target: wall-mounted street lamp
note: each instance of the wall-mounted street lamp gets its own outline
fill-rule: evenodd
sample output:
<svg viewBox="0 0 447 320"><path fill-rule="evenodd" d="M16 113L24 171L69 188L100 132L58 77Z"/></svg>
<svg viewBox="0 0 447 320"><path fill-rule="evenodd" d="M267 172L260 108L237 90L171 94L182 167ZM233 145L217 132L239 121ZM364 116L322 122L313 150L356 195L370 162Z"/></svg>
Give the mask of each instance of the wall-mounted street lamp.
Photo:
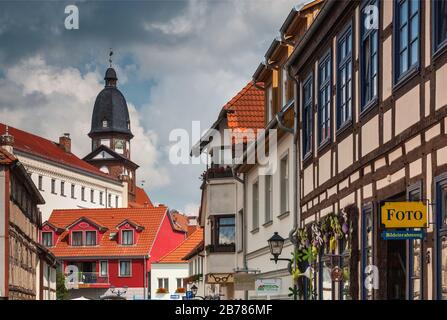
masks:
<svg viewBox="0 0 447 320"><path fill-rule="evenodd" d="M270 253L274 256L270 260L275 262L276 265L278 261L285 261L289 262L288 265L288 270L291 275L292 275L293 271L292 270L292 259L284 258L279 258L282 252L285 240L285 239L281 237L278 233L279 232L274 232L273 236L269 239L267 240L269 245L270 251ZM294 284L294 288L293 299L297 300L296 288L296 284Z"/></svg>
<svg viewBox="0 0 447 320"><path fill-rule="evenodd" d="M192 288L190 288L194 298L200 298L204 300L205 300L205 298L201 296L197 296L198 291L198 287L194 284L190 287Z"/></svg>
<svg viewBox="0 0 447 320"><path fill-rule="evenodd" d="M275 265L278 261L286 261L291 262L291 259L283 258L279 258L280 254L281 255L285 240L277 233L279 232L274 232L274 235L268 240L270 251L273 256L274 257L269 260L274 261L275 261Z"/></svg>

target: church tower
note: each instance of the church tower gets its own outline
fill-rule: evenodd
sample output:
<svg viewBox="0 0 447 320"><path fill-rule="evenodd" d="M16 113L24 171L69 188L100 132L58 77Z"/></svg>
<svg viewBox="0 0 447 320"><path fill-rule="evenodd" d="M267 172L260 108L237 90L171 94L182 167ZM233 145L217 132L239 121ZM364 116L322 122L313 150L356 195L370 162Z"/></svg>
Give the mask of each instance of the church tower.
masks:
<svg viewBox="0 0 447 320"><path fill-rule="evenodd" d="M92 152L84 158L84 160L97 167L102 171L128 183L129 195L129 201L135 201L136 183L136 170L139 166L131 161L131 140L133 136L131 128L129 113L126 101L123 95L117 87L117 83L118 79L115 71L110 64L105 74L105 87L98 95L94 105L91 124L91 129L88 135L91 139Z"/></svg>

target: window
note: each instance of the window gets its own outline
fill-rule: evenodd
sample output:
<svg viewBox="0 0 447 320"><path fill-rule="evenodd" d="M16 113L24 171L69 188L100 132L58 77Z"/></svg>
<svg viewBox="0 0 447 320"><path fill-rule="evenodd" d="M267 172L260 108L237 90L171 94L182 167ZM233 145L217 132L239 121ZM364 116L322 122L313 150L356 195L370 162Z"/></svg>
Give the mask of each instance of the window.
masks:
<svg viewBox="0 0 447 320"><path fill-rule="evenodd" d="M74 199L75 199L75 185L73 184L71 184L71 198Z"/></svg>
<svg viewBox="0 0 447 320"><path fill-rule="evenodd" d="M51 179L51 193L56 194L56 183L55 179Z"/></svg>
<svg viewBox="0 0 447 320"><path fill-rule="evenodd" d="M423 296L422 294L423 286L423 256L422 241L419 239L415 239L413 240L409 240L409 300L422 300ZM421 188L419 183L413 187L410 187L407 194L408 201L421 201ZM419 228L414 230L420 230Z"/></svg>
<svg viewBox="0 0 447 320"><path fill-rule="evenodd" d="M169 291L169 279L167 278L158 278L158 289L167 289L165 290Z"/></svg>
<svg viewBox="0 0 447 320"><path fill-rule="evenodd" d="M258 228L259 226L259 184L257 180L253 185L252 188L252 215L252 229L254 230Z"/></svg>
<svg viewBox="0 0 447 320"><path fill-rule="evenodd" d="M273 112L273 90L271 84L269 87L268 85L266 92L267 106L266 110L267 114L266 118L268 123L272 120Z"/></svg>
<svg viewBox="0 0 447 320"><path fill-rule="evenodd" d="M344 125L351 120L352 114L352 33L351 26L348 26L344 33L340 35L338 40L337 59L338 62L337 67L338 72L337 87L337 129L341 128Z"/></svg>
<svg viewBox="0 0 447 320"><path fill-rule="evenodd" d="M65 196L65 182L63 181L61 181L60 186L60 194L61 196Z"/></svg>
<svg viewBox="0 0 447 320"><path fill-rule="evenodd" d="M329 52L327 55L320 60L319 67L319 95L318 118L319 127L318 130L318 135L319 143L321 144L329 140L330 134L330 118L331 84L331 56Z"/></svg>
<svg viewBox="0 0 447 320"><path fill-rule="evenodd" d="M364 23L360 23L361 27L361 58L360 56L361 64L361 111L365 110L368 105L377 98L378 78L378 37L378 30L374 28L367 29ZM364 22L371 13L366 9L369 7L365 7L362 11L362 17L361 21ZM373 0L368 3L368 5L377 5L377 0Z"/></svg>
<svg viewBox="0 0 447 320"><path fill-rule="evenodd" d="M437 236L435 243L437 248L434 254L437 258L437 283L436 288L438 300L447 300L447 174L443 174L435 179L436 183L436 196L435 200L436 208L436 216L435 225L437 229L435 233Z"/></svg>
<svg viewBox="0 0 447 320"><path fill-rule="evenodd" d="M280 208L280 214L284 213L289 211L289 171L288 154L281 159L280 164L280 201L281 199Z"/></svg>
<svg viewBox="0 0 447 320"><path fill-rule="evenodd" d="M183 278L176 278L177 289L178 288L183 288Z"/></svg>
<svg viewBox="0 0 447 320"><path fill-rule="evenodd" d="M39 175L38 178L38 189L41 191L43 191L43 176Z"/></svg>
<svg viewBox="0 0 447 320"><path fill-rule="evenodd" d="M85 198L85 187L81 187L81 199L82 201L86 201Z"/></svg>
<svg viewBox="0 0 447 320"><path fill-rule="evenodd" d="M235 217L233 216L231 217L218 217L217 220L217 244L220 245L235 245Z"/></svg>
<svg viewBox="0 0 447 320"><path fill-rule="evenodd" d="M362 230L363 228L362 237L362 266L361 273L363 276L361 281L363 284L367 275L365 271L366 266L373 264L373 238L374 232L373 228L374 224L373 217L373 209L372 205L368 205L363 208L362 213ZM373 300L373 289L368 289L364 286L362 286L362 299L367 300Z"/></svg>
<svg viewBox="0 0 447 320"><path fill-rule="evenodd" d="M272 176L270 175L265 175L265 223L271 222L272 218Z"/></svg>
<svg viewBox="0 0 447 320"><path fill-rule="evenodd" d="M103 192L100 192L99 195L99 199L100 205L103 205Z"/></svg>
<svg viewBox="0 0 447 320"><path fill-rule="evenodd" d="M118 196L115 196L115 208L118 208L119 198Z"/></svg>
<svg viewBox="0 0 447 320"><path fill-rule="evenodd" d="M313 127L312 124L313 118L312 114L313 110L312 105L312 75L309 75L303 85L303 127L303 156L305 157L311 152L312 144L312 131Z"/></svg>
<svg viewBox="0 0 447 320"><path fill-rule="evenodd" d="M53 232L42 232L42 244L46 247L52 247L53 245Z"/></svg>
<svg viewBox="0 0 447 320"><path fill-rule="evenodd" d="M90 191L90 199L91 203L94 203L94 191L92 188Z"/></svg>
<svg viewBox="0 0 447 320"><path fill-rule="evenodd" d="M133 245L134 243L134 235L133 230L122 230L122 245Z"/></svg>
<svg viewBox="0 0 447 320"><path fill-rule="evenodd" d="M433 1L433 9L434 25L433 23L434 28L433 32L434 38L434 51L436 51L447 43L447 2L438 0L439 1Z"/></svg>
<svg viewBox="0 0 447 320"><path fill-rule="evenodd" d="M110 139L101 139L100 142L100 144L110 148Z"/></svg>
<svg viewBox="0 0 447 320"><path fill-rule="evenodd" d="M96 231L86 231L86 246L95 246L96 244L96 240L97 236L96 235Z"/></svg>
<svg viewBox="0 0 447 320"><path fill-rule="evenodd" d="M83 236L83 235L82 231L73 231L71 234L72 238L71 241L71 245L74 246L82 246L83 244L83 240L82 242Z"/></svg>
<svg viewBox="0 0 447 320"><path fill-rule="evenodd" d="M109 127L108 126L108 121L105 119L103 119L102 123L102 127L105 128Z"/></svg>
<svg viewBox="0 0 447 320"><path fill-rule="evenodd" d="M287 68L284 67L281 72L281 86L282 100L282 104L283 106L287 105L288 101L287 97L287 93L288 81L287 82L288 77L287 72Z"/></svg>
<svg viewBox="0 0 447 320"><path fill-rule="evenodd" d="M112 205L112 196L110 193L108 196L108 206L111 207Z"/></svg>
<svg viewBox="0 0 447 320"><path fill-rule="evenodd" d="M108 275L108 261L100 261L100 276L103 277L107 277Z"/></svg>
<svg viewBox="0 0 447 320"><path fill-rule="evenodd" d="M410 72L418 67L419 59L419 0L396 0L395 5L395 17L394 21L396 22L394 39L395 37L395 82L397 82Z"/></svg>
<svg viewBox="0 0 447 320"><path fill-rule="evenodd" d="M122 260L124 261L119 261L119 276L122 277L127 277L131 276L131 261L127 260Z"/></svg>

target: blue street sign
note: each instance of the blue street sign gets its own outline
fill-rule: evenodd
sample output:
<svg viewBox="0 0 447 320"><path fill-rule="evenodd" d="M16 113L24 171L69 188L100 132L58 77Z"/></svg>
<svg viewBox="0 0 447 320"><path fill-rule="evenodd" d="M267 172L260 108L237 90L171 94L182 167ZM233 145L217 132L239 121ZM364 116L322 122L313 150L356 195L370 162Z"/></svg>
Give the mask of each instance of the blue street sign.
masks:
<svg viewBox="0 0 447 320"><path fill-rule="evenodd" d="M381 235L383 240L403 240L418 239L422 239L424 238L424 234L423 230L391 230L387 231L383 231Z"/></svg>
<svg viewBox="0 0 447 320"><path fill-rule="evenodd" d="M173 295L170 295L170 299L175 300L180 299L180 295L175 294L171 294Z"/></svg>
<svg viewBox="0 0 447 320"><path fill-rule="evenodd" d="M186 299L192 299L193 298L193 294L192 291L186 291Z"/></svg>

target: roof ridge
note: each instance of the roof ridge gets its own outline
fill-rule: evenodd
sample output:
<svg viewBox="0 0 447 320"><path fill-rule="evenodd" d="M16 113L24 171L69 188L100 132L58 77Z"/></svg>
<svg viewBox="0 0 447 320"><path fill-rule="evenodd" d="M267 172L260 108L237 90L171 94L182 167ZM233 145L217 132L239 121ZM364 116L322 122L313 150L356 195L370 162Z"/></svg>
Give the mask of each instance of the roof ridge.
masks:
<svg viewBox="0 0 447 320"><path fill-rule="evenodd" d="M223 108L226 108L232 106L253 86L253 81L251 81L245 85L244 88L239 91L230 101L225 104Z"/></svg>

